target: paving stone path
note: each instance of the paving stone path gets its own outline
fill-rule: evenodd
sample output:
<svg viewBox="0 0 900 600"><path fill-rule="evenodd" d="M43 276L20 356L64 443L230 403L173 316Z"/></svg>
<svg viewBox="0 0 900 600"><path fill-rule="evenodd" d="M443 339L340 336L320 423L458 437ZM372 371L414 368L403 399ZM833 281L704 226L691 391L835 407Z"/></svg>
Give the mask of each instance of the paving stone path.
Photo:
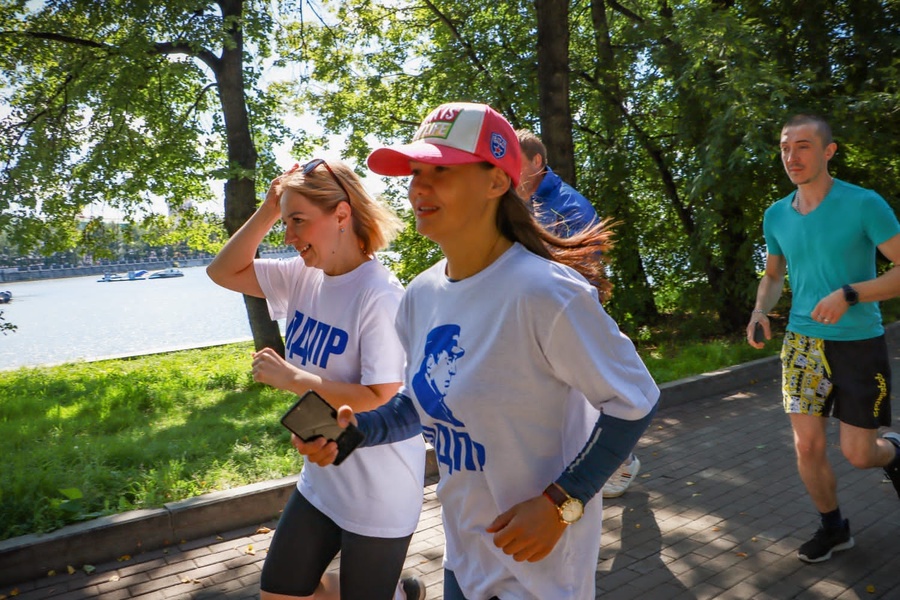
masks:
<svg viewBox="0 0 900 600"><path fill-rule="evenodd" d="M879 470L857 471L839 453L836 422L828 430L843 512L849 518L857 546L815 566L797 560L795 549L815 531L818 517L796 474L789 424L781 409L778 382L769 374L729 392L716 392L663 407L637 449L642 462L641 474L623 497L605 501L603 540L597 570L597 597L608 600L645 599L723 599L748 600L900 598L900 499ZM89 575L80 570L0 588L0 598L71 600L97 597L105 600L222 599L257 599L259 574L275 521L247 529L236 530L101 565ZM428 584L428 599L442 599L442 556L444 539L434 481L425 486L425 506L406 561L406 573L418 575ZM893 388L900 391L900 344L892 343Z"/></svg>

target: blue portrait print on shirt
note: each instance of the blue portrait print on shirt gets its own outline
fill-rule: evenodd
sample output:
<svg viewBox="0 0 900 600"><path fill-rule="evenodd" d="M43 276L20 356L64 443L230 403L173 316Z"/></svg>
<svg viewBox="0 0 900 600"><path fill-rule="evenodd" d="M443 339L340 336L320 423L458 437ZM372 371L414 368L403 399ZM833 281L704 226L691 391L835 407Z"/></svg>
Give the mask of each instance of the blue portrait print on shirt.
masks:
<svg viewBox="0 0 900 600"><path fill-rule="evenodd" d="M427 334L425 345L425 355L412 381L412 387L423 410L436 420L444 421L457 426L463 426L463 423L456 418L444 401L456 370L457 359L463 356L465 351L459 344L460 326L451 324L436 327Z"/></svg>

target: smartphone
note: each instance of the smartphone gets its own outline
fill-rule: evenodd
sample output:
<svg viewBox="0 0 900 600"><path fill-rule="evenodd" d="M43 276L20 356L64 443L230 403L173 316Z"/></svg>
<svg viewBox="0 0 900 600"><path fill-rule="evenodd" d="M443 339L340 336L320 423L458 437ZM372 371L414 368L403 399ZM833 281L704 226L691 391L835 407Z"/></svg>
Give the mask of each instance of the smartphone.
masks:
<svg viewBox="0 0 900 600"><path fill-rule="evenodd" d="M753 341L757 343L765 343L766 341L765 333L762 324L756 321L753 334Z"/></svg>
<svg viewBox="0 0 900 600"><path fill-rule="evenodd" d="M337 424L337 411L313 390L309 390L297 400L295 404L285 413L281 420L282 425L295 434L305 442L311 441L324 436L327 440L336 442L338 449L338 454L333 464L338 465L365 439L364 434L352 424L348 424L347 428L343 429Z"/></svg>

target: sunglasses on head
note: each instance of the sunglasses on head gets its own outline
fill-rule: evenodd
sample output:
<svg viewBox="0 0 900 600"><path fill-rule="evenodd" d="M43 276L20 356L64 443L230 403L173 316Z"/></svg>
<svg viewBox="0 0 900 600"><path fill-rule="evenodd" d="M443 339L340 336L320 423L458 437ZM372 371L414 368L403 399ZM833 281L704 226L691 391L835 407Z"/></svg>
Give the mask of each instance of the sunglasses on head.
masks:
<svg viewBox="0 0 900 600"><path fill-rule="evenodd" d="M300 168L303 175L307 175L320 166L324 166L334 180L343 191L345 194L349 203L350 199L350 195L349 192L324 159L316 158L301 166Z"/></svg>

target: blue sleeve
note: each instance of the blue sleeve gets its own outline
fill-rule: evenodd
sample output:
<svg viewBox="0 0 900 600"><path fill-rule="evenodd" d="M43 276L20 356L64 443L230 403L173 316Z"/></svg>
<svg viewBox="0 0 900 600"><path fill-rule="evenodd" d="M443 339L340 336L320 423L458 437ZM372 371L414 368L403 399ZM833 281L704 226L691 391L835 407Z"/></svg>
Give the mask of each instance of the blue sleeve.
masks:
<svg viewBox="0 0 900 600"><path fill-rule="evenodd" d="M571 496L580 500L585 504L597 494L607 480L628 457L650 423L658 408L658 402L647 415L635 421L621 419L604 414L601 415L586 445L558 479L556 483Z"/></svg>
<svg viewBox="0 0 900 600"><path fill-rule="evenodd" d="M374 410L356 414L357 426L365 435L365 439L359 447L367 447L396 442L411 438L422 433L421 422L411 399L403 394L398 393L390 401Z"/></svg>
<svg viewBox="0 0 900 600"><path fill-rule="evenodd" d="M599 222L596 211L589 201L574 190L563 197L564 202L560 208L559 216L560 220L555 227L557 235L567 238L581 232Z"/></svg>

